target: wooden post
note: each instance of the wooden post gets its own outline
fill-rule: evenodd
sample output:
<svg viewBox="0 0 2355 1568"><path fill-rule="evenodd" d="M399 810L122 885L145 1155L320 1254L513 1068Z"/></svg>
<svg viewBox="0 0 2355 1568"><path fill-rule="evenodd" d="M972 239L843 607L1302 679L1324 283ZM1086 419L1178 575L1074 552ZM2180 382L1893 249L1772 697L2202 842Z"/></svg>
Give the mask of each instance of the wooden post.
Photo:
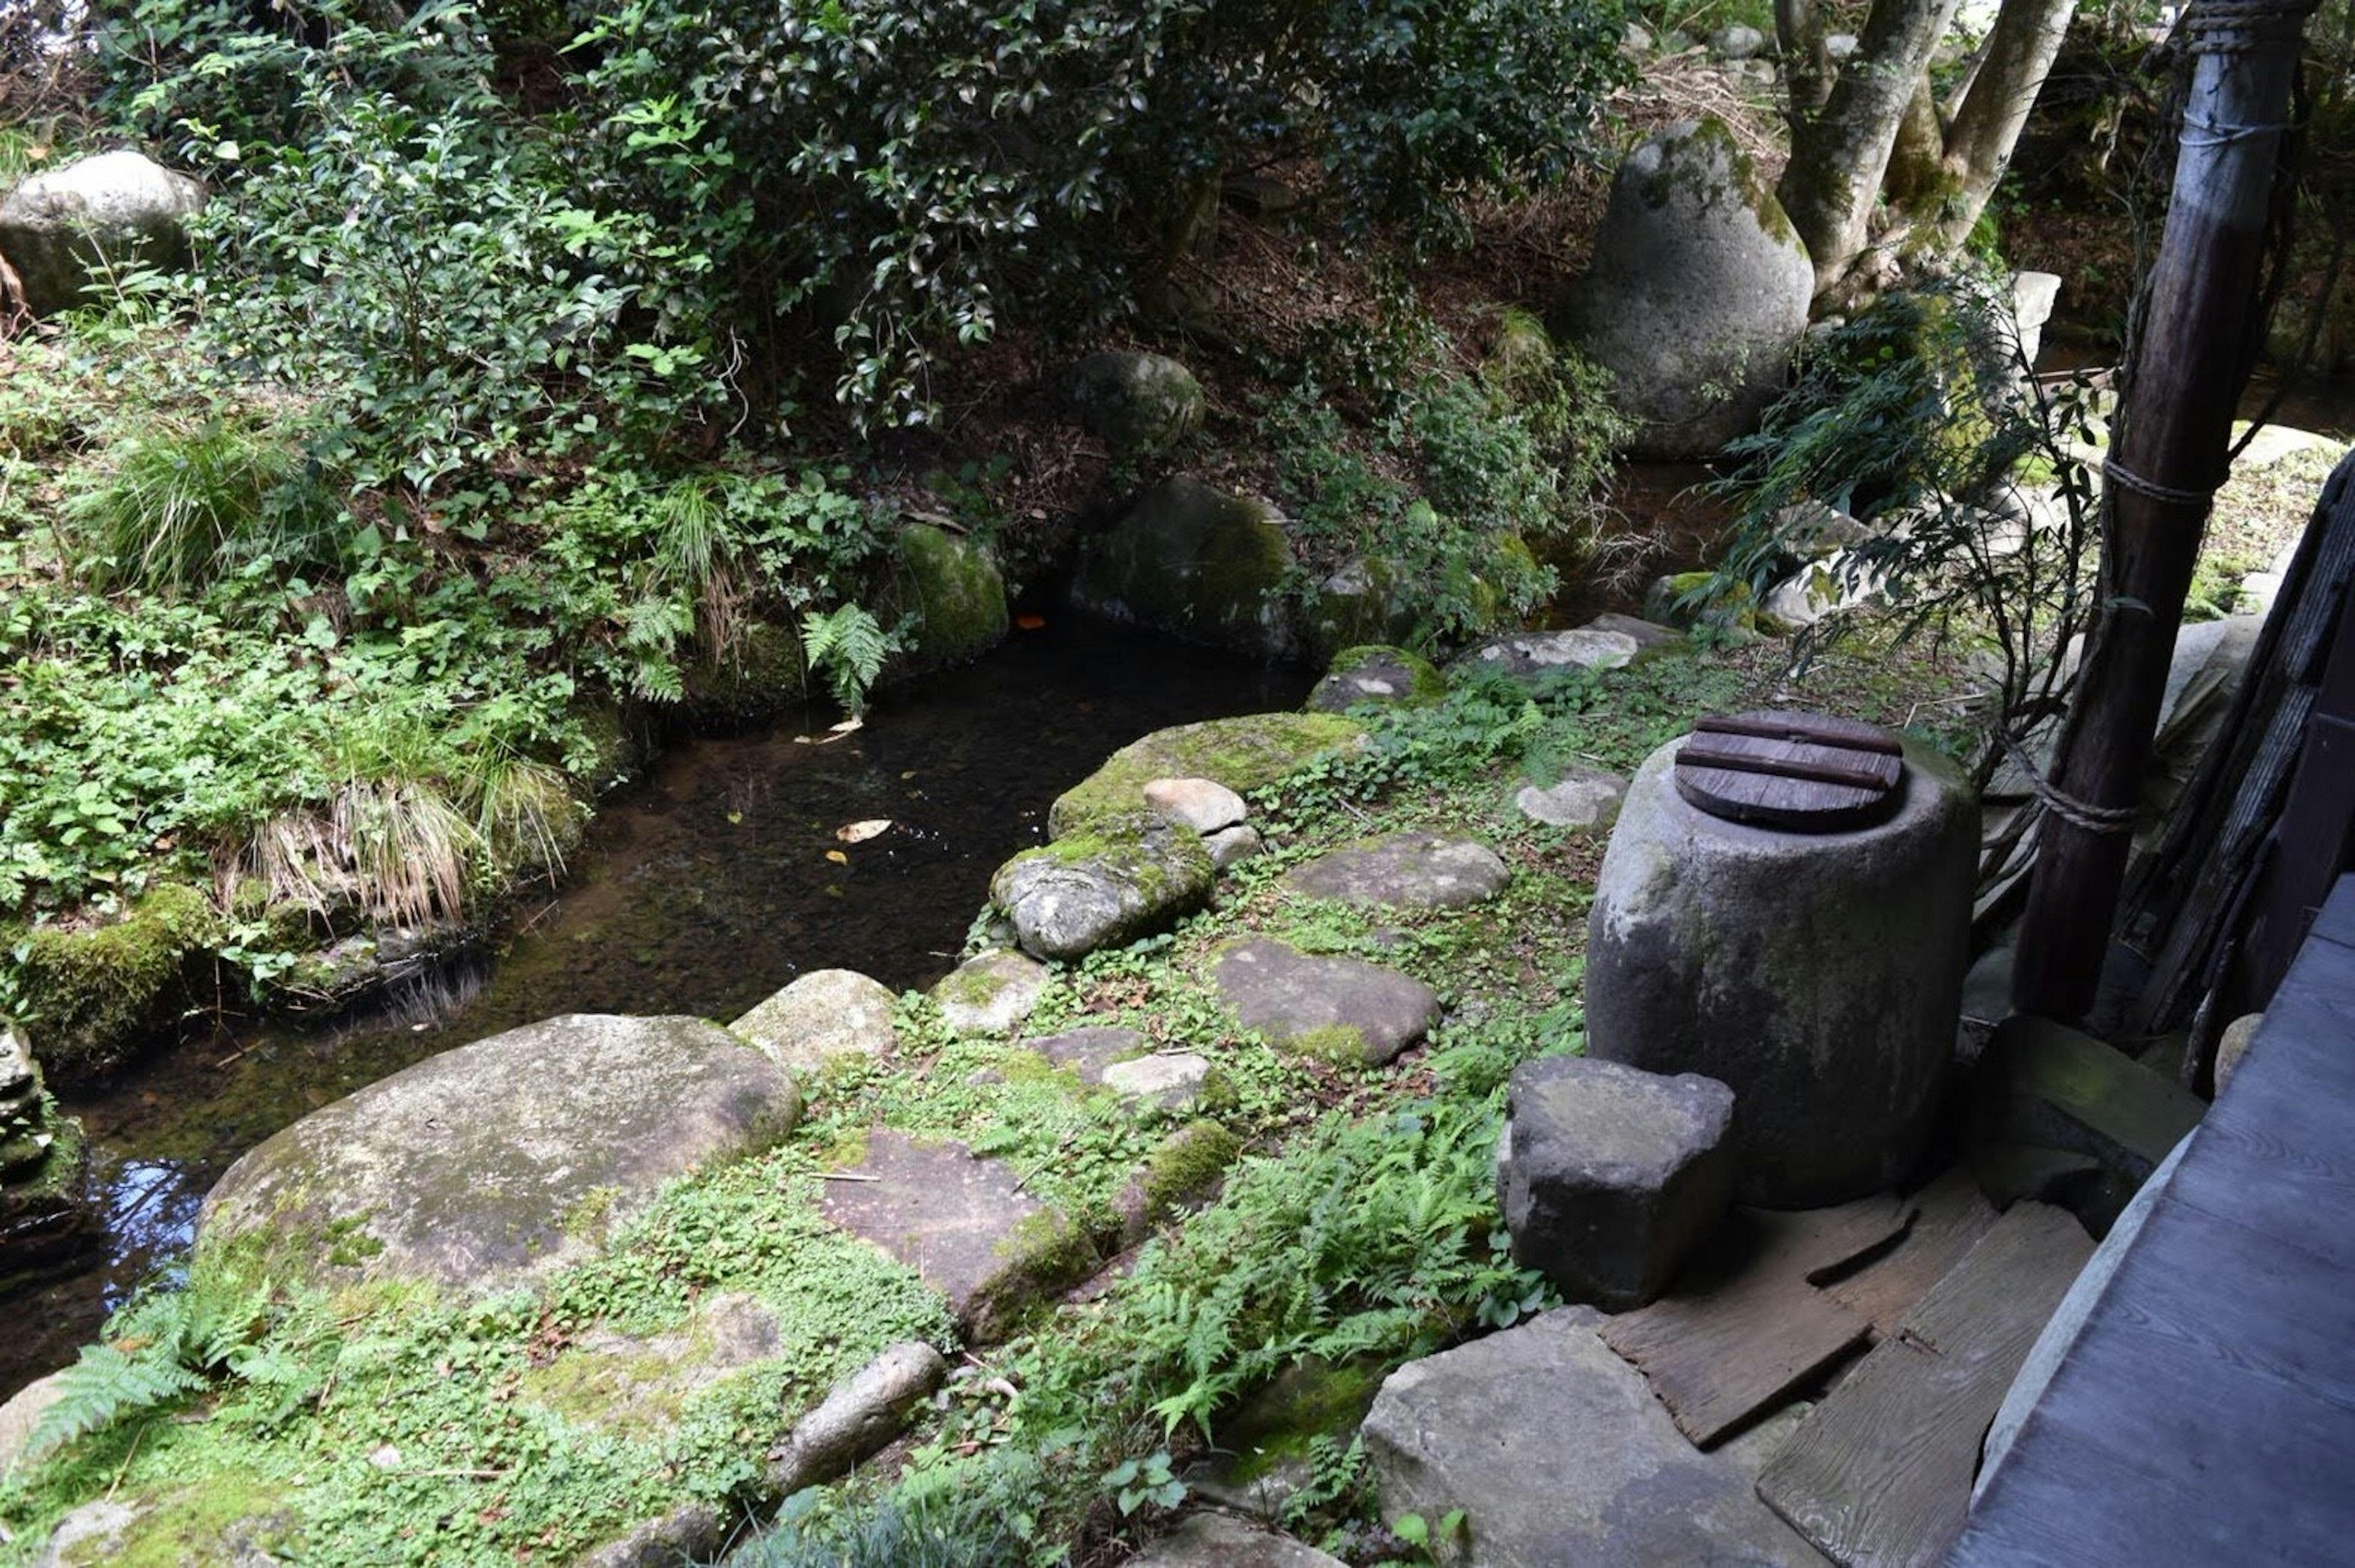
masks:
<svg viewBox="0 0 2355 1568"><path fill-rule="evenodd" d="M2175 640L2212 494L2224 476L2231 421L2252 365L2257 288L2269 200L2302 42L2302 25L2316 0L2195 0L2179 31L2195 59L2169 214L2105 479L2106 533L2101 603L2078 694L2059 746L2014 971L2016 1010L2073 1022L2093 1004L2129 850L2133 810L2146 770Z"/></svg>

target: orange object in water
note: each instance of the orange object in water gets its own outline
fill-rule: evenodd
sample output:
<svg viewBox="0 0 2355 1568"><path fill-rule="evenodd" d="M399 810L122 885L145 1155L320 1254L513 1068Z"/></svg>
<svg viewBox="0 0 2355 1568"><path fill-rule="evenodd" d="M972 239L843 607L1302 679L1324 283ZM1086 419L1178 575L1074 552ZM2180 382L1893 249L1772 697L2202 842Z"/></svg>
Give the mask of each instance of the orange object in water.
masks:
<svg viewBox="0 0 2355 1568"><path fill-rule="evenodd" d="M1019 630L1033 631L1043 628L1046 624L1046 618L1042 615L1032 613L1024 613L1015 617L1015 624Z"/></svg>

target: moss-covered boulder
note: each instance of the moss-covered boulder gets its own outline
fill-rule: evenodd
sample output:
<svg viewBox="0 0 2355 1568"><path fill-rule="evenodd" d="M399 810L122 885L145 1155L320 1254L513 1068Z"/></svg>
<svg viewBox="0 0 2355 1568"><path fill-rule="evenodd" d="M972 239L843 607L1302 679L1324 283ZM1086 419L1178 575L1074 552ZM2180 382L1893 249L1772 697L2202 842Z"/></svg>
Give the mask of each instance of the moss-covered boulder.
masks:
<svg viewBox="0 0 2355 1568"><path fill-rule="evenodd" d="M996 561L986 545L936 527L920 524L904 528L898 539L896 594L902 610L915 618L912 651L895 664L894 675L912 675L967 662L1003 642L1010 626L1005 582Z"/></svg>
<svg viewBox="0 0 2355 1568"><path fill-rule="evenodd" d="M1072 366L1063 378L1063 393L1076 421L1123 455L1165 450L1199 429L1207 408L1207 397L1196 378L1182 363L1163 355L1128 351L1107 351L1088 356Z"/></svg>
<svg viewBox="0 0 2355 1568"><path fill-rule="evenodd" d="M644 1208L672 1178L769 1147L790 1133L800 1115L800 1096L792 1075L718 1026L697 1019L570 1015L529 1025L428 1059L304 1117L240 1158L207 1198L199 1221L198 1261L250 1237L270 1270L325 1281L382 1277L421 1279L468 1291L516 1285L597 1251L613 1224Z"/></svg>
<svg viewBox="0 0 2355 1568"><path fill-rule="evenodd" d="M1559 302L1555 325L1564 339L1613 373L1619 409L1641 423L1629 449L1638 456L1665 458L1705 456L1753 429L1785 380L1792 354L1806 329L1815 281L1809 256L1766 181L1722 123L1712 118L1668 127L1631 152L1616 175L1590 269Z"/></svg>
<svg viewBox="0 0 2355 1568"><path fill-rule="evenodd" d="M1394 643L1412 637L1418 627L1413 610L1401 603L1395 569L1385 559L1359 557L1346 561L1317 581L1305 612L1308 640L1313 649L1323 654L1358 645Z"/></svg>
<svg viewBox="0 0 2355 1568"><path fill-rule="evenodd" d="M1297 658L1308 645L1292 589L1297 562L1279 514L1264 503L1224 493L1191 477L1178 476L1150 489L1113 528L1083 542L1072 584L1072 601L1084 611L1193 642L1277 659Z"/></svg>
<svg viewBox="0 0 2355 1568"><path fill-rule="evenodd" d="M1444 701L1448 688L1444 677L1430 661L1406 649L1386 645L1365 645L1343 649L1332 661L1326 675L1312 690L1305 705L1315 712L1339 713L1360 702L1389 707L1431 707Z"/></svg>
<svg viewBox="0 0 2355 1568"><path fill-rule="evenodd" d="M199 181L159 165L137 151L117 150L76 159L30 176L0 199L0 248L16 272L24 306L36 315L54 315L79 304L85 286L141 264L173 270L189 260L185 221L205 203L206 192Z"/></svg>
<svg viewBox="0 0 2355 1568"><path fill-rule="evenodd" d="M1067 837L1016 856L998 869L989 887L993 904L1011 921L1022 949L1042 959L1074 959L1103 947L1118 946L1166 929L1209 901L1216 869L1199 837L1183 826L1141 813L1115 831Z"/></svg>
<svg viewBox="0 0 2355 1568"><path fill-rule="evenodd" d="M192 1005L188 971L219 937L220 923L210 901L196 889L174 884L154 889L117 922L83 929L40 927L16 933L0 945L22 948L17 985L27 1004L23 1019L54 1083L66 1086L104 1074L125 1061L142 1041Z"/></svg>
<svg viewBox="0 0 2355 1568"><path fill-rule="evenodd" d="M696 659L682 671L686 709L691 723L701 730L723 730L751 722L806 699L810 690L806 661L794 628L767 622L752 622L738 629L726 648Z"/></svg>
<svg viewBox="0 0 2355 1568"><path fill-rule="evenodd" d="M1060 839L1082 834L1103 834L1146 809L1145 786L1156 780L1175 777L1208 779L1241 794L1268 785L1313 760L1362 743L1363 729L1346 718L1326 713L1268 713L1207 720L1154 731L1113 754L1094 773L1056 799L1049 816L1050 837Z"/></svg>

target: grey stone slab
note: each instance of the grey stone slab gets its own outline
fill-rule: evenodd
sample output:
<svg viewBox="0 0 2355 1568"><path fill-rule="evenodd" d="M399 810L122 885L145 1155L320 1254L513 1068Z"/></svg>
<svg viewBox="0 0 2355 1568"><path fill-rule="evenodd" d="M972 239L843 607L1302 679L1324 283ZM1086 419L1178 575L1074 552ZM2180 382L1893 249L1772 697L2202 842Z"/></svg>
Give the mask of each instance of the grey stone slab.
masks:
<svg viewBox="0 0 2355 1568"><path fill-rule="evenodd" d="M1691 1448L1636 1371L1606 1347L1593 1330L1601 1318L1590 1309L1572 1307L1401 1369L1386 1381L1361 1431L1388 1516L1413 1510L1433 1520L1458 1507L1466 1511L1467 1568L1561 1568L1586 1564L1821 1564L1823 1559L1760 1502L1741 1466Z"/></svg>
<svg viewBox="0 0 2355 1568"><path fill-rule="evenodd" d="M1175 1531L1128 1560L1129 1568L1345 1568L1339 1560L1298 1541L1221 1513L1198 1510L1188 1515Z"/></svg>
<svg viewBox="0 0 2355 1568"><path fill-rule="evenodd" d="M1076 1071L1084 1083L1102 1083L1106 1067L1148 1053L1153 1049L1151 1040L1138 1030L1111 1026L1087 1026L1029 1042L1031 1047L1057 1064Z"/></svg>
<svg viewBox="0 0 2355 1568"><path fill-rule="evenodd" d="M717 1025L697 1019L570 1015L523 1027L428 1059L305 1116L240 1157L205 1200L199 1236L208 1245L266 1231L287 1264L319 1278L420 1277L466 1288L511 1286L595 1252L617 1221L645 1208L665 1183L698 1168L762 1150L792 1132L801 1098L790 1073Z"/></svg>
<svg viewBox="0 0 2355 1568"><path fill-rule="evenodd" d="M1514 804L1524 816L1546 826L1568 829L1607 827L1616 815L1629 782L1623 776L1604 770L1580 766L1566 771L1561 778L1547 785L1525 784L1515 793Z"/></svg>
<svg viewBox="0 0 2355 1568"><path fill-rule="evenodd" d="M897 1050L898 1038L891 1021L897 998L887 987L865 975L844 969L820 969L805 974L734 1021L730 1029L782 1065L801 1072L817 1071L838 1056L888 1056Z"/></svg>
<svg viewBox="0 0 2355 1568"><path fill-rule="evenodd" d="M1511 879L1509 869L1495 852L1474 840L1429 833L1412 832L1389 835L1345 846L1286 872L1282 885L1296 893L1360 905L1418 908L1460 907L1482 901L1499 894Z"/></svg>
<svg viewBox="0 0 2355 1568"><path fill-rule="evenodd" d="M944 1021L960 1032L1005 1035L1028 1018L1043 996L1050 977L1045 965L1027 955L1006 949L993 949L964 962L935 986L932 993Z"/></svg>
<svg viewBox="0 0 2355 1568"><path fill-rule="evenodd" d="M1213 985L1241 1022L1282 1044L1383 1065L1423 1039L1439 1017L1438 997L1430 987L1399 972L1352 959L1310 956L1272 939L1253 938L1231 945L1220 953L1212 965Z"/></svg>

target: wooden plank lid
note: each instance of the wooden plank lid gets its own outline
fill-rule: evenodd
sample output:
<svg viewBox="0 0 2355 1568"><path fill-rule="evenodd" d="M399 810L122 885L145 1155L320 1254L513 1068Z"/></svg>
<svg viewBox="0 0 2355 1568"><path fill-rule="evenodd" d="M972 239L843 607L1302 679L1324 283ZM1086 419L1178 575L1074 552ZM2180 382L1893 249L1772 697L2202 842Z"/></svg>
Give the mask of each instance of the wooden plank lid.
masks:
<svg viewBox="0 0 2355 1568"><path fill-rule="evenodd" d="M1904 766L1899 740L1882 730L1854 720L1803 712L1761 711L1701 719L1675 757L1675 780L1679 795L1697 809L1723 819L1798 832L1828 832L1873 826L1894 813L1901 800Z"/></svg>

